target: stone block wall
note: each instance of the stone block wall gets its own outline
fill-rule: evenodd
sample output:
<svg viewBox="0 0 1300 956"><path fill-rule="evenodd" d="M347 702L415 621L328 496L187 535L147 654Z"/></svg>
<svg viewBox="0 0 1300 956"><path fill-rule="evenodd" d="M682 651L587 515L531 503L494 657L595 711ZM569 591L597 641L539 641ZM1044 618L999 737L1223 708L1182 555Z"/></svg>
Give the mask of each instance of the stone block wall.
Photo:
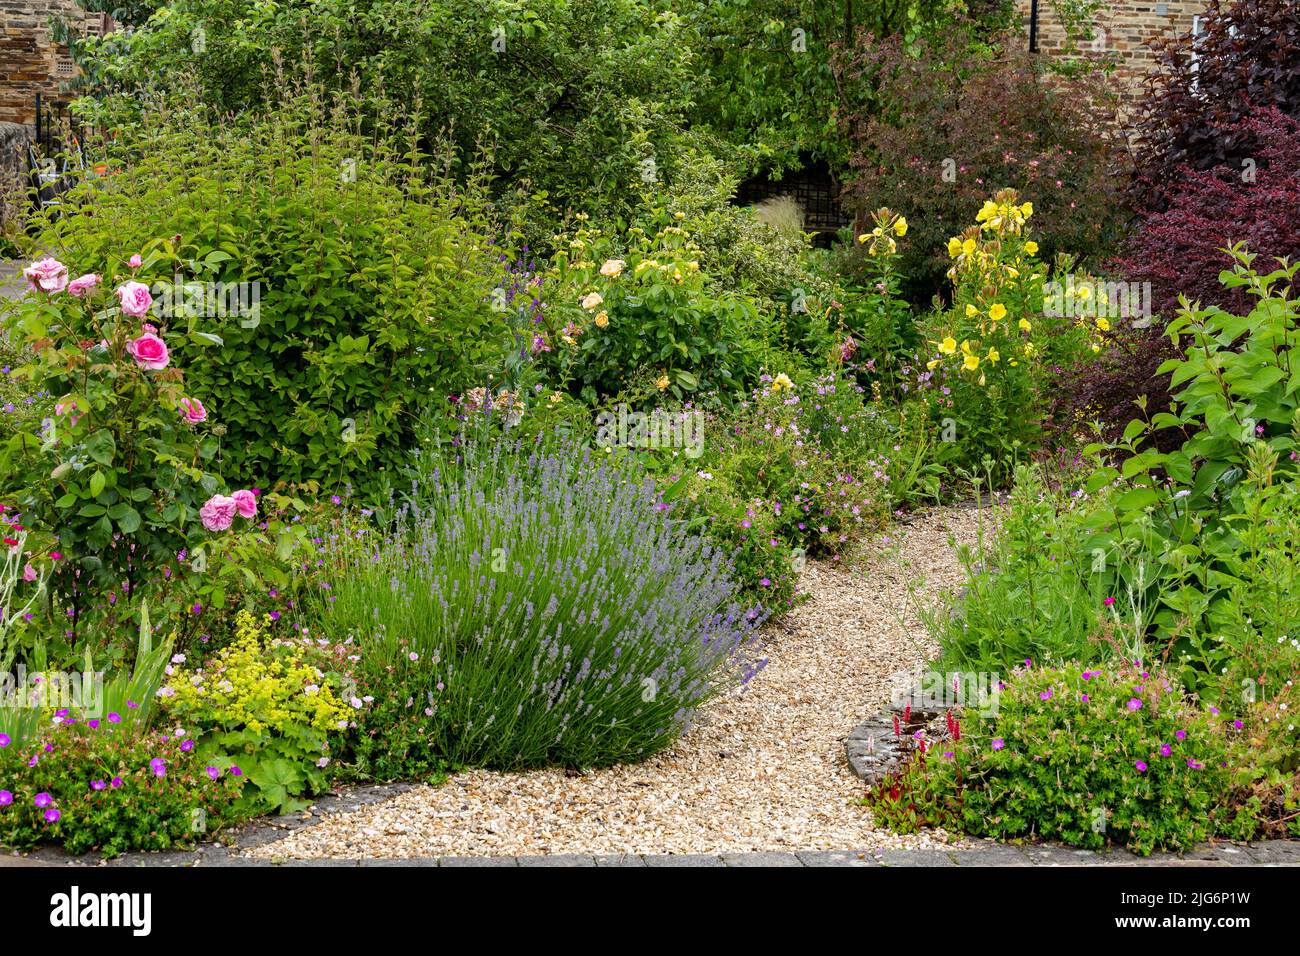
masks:
<svg viewBox="0 0 1300 956"><path fill-rule="evenodd" d="M1094 41L1097 48L1119 55L1119 63L1114 76L1126 103L1131 103L1144 90L1144 80L1158 64L1145 42L1152 37L1191 33L1194 17L1204 12L1205 0L1169 0L1165 2L1150 0L1114 0L1100 8L1094 18ZM1052 0L1039 0L1037 46L1043 56L1059 55L1066 42L1065 31L1057 17ZM1031 0L1016 0L1017 12L1021 15L1023 40L1028 43ZM1093 43L1084 41L1084 48L1093 48Z"/></svg>
<svg viewBox="0 0 1300 956"><path fill-rule="evenodd" d="M105 14L85 12L74 0L0 0L0 122L30 124L35 122L35 97L38 92L49 97L57 97L65 88L75 69L66 47L53 41L50 27L52 18L61 17L82 33L101 33L109 21Z"/></svg>

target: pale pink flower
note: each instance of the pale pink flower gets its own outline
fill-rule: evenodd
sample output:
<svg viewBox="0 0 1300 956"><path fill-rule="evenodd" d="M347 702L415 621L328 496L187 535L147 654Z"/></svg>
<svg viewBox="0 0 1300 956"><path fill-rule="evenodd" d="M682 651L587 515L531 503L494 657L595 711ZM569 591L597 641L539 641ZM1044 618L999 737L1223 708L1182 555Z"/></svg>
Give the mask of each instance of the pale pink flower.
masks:
<svg viewBox="0 0 1300 956"><path fill-rule="evenodd" d="M77 298L82 298L91 290L100 284L102 278L97 274L92 274L83 275L71 281L68 285L67 290L70 295Z"/></svg>
<svg viewBox="0 0 1300 956"><path fill-rule="evenodd" d="M185 397L180 400L180 404L181 412L186 421L195 424L205 421L207 417L207 412L201 401L196 398L191 398Z"/></svg>
<svg viewBox="0 0 1300 956"><path fill-rule="evenodd" d="M147 370L159 370L165 368L169 363L169 358L167 346L161 338L152 333L146 332L138 338L127 343L127 349L140 367Z"/></svg>
<svg viewBox="0 0 1300 956"><path fill-rule="evenodd" d="M23 271L24 276L28 281L33 290L50 294L56 293L64 290L68 284L68 270L64 264L53 258L47 257L34 263Z"/></svg>
<svg viewBox="0 0 1300 956"><path fill-rule="evenodd" d="M234 498L222 495L214 495L200 508L200 516L203 526L209 531L223 531L230 528L236 513L237 507Z"/></svg>
<svg viewBox="0 0 1300 956"><path fill-rule="evenodd" d="M36 580L38 576L37 570L28 561L25 565L22 576L24 581L29 583Z"/></svg>
<svg viewBox="0 0 1300 956"><path fill-rule="evenodd" d="M118 288L115 293L119 300L123 314L137 318L141 318L148 314L153 302L152 297L147 286L142 283L132 281L128 281Z"/></svg>
<svg viewBox="0 0 1300 956"><path fill-rule="evenodd" d="M257 510L257 499L252 491L240 489L232 493L231 497L234 502L239 515L247 519L255 517Z"/></svg>

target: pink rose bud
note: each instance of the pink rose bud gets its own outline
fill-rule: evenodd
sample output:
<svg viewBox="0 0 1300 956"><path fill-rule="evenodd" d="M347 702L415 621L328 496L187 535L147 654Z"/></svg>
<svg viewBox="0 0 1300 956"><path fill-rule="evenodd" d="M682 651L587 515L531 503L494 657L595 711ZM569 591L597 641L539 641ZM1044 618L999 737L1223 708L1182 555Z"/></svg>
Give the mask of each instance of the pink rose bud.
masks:
<svg viewBox="0 0 1300 956"><path fill-rule="evenodd" d="M163 340L153 333L145 333L138 338L127 343L127 350L132 356L140 367L147 370L159 370L165 368L169 363L169 357L167 348Z"/></svg>
<svg viewBox="0 0 1300 956"><path fill-rule="evenodd" d="M128 281L118 288L115 293L121 305L121 311L126 315L138 318L142 318L147 315L153 302L152 297L147 286L141 283L133 281Z"/></svg>
<svg viewBox="0 0 1300 956"><path fill-rule="evenodd" d="M223 531L230 528L237 510L237 506L234 498L222 495L214 495L200 508L200 516L203 527L209 531Z"/></svg>
<svg viewBox="0 0 1300 956"><path fill-rule="evenodd" d="M255 517L257 510L257 499L253 492L248 490L236 490L231 496L235 503L239 515L247 519Z"/></svg>
<svg viewBox="0 0 1300 956"><path fill-rule="evenodd" d="M134 254L130 257L129 264L130 268L137 269L141 267L142 263L142 257L138 254Z"/></svg>
<svg viewBox="0 0 1300 956"><path fill-rule="evenodd" d="M82 298L91 290L100 284L102 278L97 274L92 273L80 276L69 283L67 290L70 295L77 298Z"/></svg>
<svg viewBox="0 0 1300 956"><path fill-rule="evenodd" d="M23 271L23 275L28 281L33 291L51 294L62 291L68 286L68 271L65 265L53 258L47 257L34 263Z"/></svg>
<svg viewBox="0 0 1300 956"><path fill-rule="evenodd" d="M196 424L205 421L207 417L207 411L199 399L185 397L181 399L180 404L182 414L186 421Z"/></svg>

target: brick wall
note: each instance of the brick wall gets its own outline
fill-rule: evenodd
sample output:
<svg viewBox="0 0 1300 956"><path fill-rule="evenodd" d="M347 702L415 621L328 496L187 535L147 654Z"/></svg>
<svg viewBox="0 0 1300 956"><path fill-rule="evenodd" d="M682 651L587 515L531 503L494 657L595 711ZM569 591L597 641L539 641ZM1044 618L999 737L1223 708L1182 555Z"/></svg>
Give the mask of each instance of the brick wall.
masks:
<svg viewBox="0 0 1300 956"><path fill-rule="evenodd" d="M71 63L67 49L52 40L50 28L51 17L63 17L81 32L101 32L105 21L105 15L85 13L74 0L0 0L0 121L29 124L35 121L35 95L39 92L47 96L57 96L66 84Z"/></svg>
<svg viewBox="0 0 1300 956"><path fill-rule="evenodd" d="M1094 18L1095 36L1103 49L1119 55L1119 62L1114 77L1126 101L1131 102L1142 90L1145 77L1157 64L1145 42L1149 37L1191 32L1194 16L1203 13L1205 0L1171 0L1164 2L1149 0L1113 0L1100 8ZM1038 48L1045 57L1060 52L1065 41L1065 33L1056 16L1052 0L1038 0ZM1028 41L1031 0L1016 0L1017 9L1022 18L1024 39ZM1093 46L1085 41L1082 45L1086 48Z"/></svg>

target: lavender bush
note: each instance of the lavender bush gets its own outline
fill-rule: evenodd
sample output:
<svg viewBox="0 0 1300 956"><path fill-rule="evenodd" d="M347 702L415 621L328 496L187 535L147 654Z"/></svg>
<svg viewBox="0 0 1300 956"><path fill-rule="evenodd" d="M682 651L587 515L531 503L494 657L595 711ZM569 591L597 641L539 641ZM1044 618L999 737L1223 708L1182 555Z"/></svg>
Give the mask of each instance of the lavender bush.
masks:
<svg viewBox="0 0 1300 956"><path fill-rule="evenodd" d="M550 450L499 443L488 447L468 444L451 457L426 458L423 478L385 531L357 530L322 541L328 581L319 604L323 626L340 637L350 633L360 646L358 701L366 700L357 755L362 770L375 777L420 776L442 765L517 768L545 765L598 766L642 758L670 744L687 728L701 702L759 669L755 635L763 612L740 607L728 557L669 517L651 482L634 461L563 444Z"/></svg>

